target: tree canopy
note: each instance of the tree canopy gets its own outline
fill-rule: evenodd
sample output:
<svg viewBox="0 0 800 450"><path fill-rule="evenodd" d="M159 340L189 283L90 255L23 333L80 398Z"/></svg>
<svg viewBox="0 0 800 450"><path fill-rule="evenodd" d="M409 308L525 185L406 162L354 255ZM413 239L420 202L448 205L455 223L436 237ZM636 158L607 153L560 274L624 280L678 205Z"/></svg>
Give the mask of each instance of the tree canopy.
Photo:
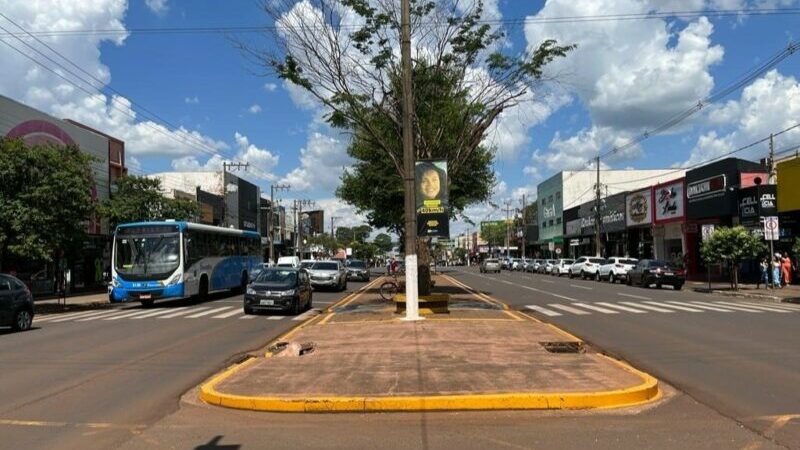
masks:
<svg viewBox="0 0 800 450"><path fill-rule="evenodd" d="M497 221L493 222L483 222L481 225L481 229L480 233L481 239L485 240L490 246L504 246L507 235L507 224L503 221Z"/></svg>
<svg viewBox="0 0 800 450"><path fill-rule="evenodd" d="M372 242L375 244L379 251L385 253L391 251L393 247L393 244L391 236L385 233L379 233Z"/></svg>
<svg viewBox="0 0 800 450"><path fill-rule="evenodd" d="M701 255L706 264L721 263L727 264L730 268L732 276L732 284L734 289L738 289L738 266L743 260L756 257L760 253L764 252L766 248L764 243L760 237L753 234L742 226L718 228L701 244Z"/></svg>
<svg viewBox="0 0 800 450"><path fill-rule="evenodd" d="M5 253L32 260L53 261L59 250L69 249L81 243L86 236L87 224L96 207L92 192L95 187L91 169L91 158L74 146L28 146L22 140L0 138L0 263Z"/></svg>
<svg viewBox="0 0 800 450"><path fill-rule="evenodd" d="M195 202L184 199L172 199L164 197L161 192L161 180L137 176L124 176L115 180L116 191L112 198L104 202L100 208L101 214L109 219L113 226L122 223L141 221L153 221L169 219L180 220L194 220L199 214L199 208Z"/></svg>

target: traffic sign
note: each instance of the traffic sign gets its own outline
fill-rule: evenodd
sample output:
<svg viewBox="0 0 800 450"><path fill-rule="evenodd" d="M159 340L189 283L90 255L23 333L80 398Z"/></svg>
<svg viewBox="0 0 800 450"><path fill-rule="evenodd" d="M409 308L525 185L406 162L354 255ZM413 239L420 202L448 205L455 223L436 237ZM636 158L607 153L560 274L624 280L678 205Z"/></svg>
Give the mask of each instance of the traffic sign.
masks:
<svg viewBox="0 0 800 450"><path fill-rule="evenodd" d="M555 253L560 255L562 251L561 248L556 248L555 251Z"/></svg>
<svg viewBox="0 0 800 450"><path fill-rule="evenodd" d="M764 218L764 236L765 240L774 241L779 239L779 218L776 216L768 216Z"/></svg>
<svg viewBox="0 0 800 450"><path fill-rule="evenodd" d="M715 225L713 224L703 224L701 230L701 232L702 240L705 241L714 233L715 229Z"/></svg>

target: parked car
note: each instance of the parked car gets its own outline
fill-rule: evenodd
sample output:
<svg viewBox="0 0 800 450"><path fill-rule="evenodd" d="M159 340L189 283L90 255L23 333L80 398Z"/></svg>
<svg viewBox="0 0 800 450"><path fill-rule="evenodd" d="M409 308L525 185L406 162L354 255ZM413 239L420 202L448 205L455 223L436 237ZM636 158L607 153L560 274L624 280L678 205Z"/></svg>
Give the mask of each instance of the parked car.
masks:
<svg viewBox="0 0 800 450"><path fill-rule="evenodd" d="M319 287L327 287L343 291L347 289L347 272L344 267L339 261L333 260L318 261L308 270L310 277L311 286L316 288Z"/></svg>
<svg viewBox="0 0 800 450"><path fill-rule="evenodd" d="M635 267L627 272L627 285L640 285L644 287L648 287L654 283L658 289L665 285L670 285L676 290L680 290L685 282L685 275L683 270L674 267L665 261L645 259L638 261Z"/></svg>
<svg viewBox="0 0 800 450"><path fill-rule="evenodd" d="M311 308L313 303L311 286L308 272L303 269L277 267L263 269L253 282L248 285L244 297L244 314L251 314L261 311L284 311L297 315L303 310Z"/></svg>
<svg viewBox="0 0 800 450"><path fill-rule="evenodd" d="M564 275L569 275L569 270L571 266L575 261L571 259L558 259L554 265L551 271L551 275L559 276Z"/></svg>
<svg viewBox="0 0 800 450"><path fill-rule="evenodd" d="M548 274L552 271L554 266L556 262L556 260L552 259L547 259L540 267L539 272L543 274Z"/></svg>
<svg viewBox="0 0 800 450"><path fill-rule="evenodd" d="M618 281L623 282L627 277L627 272L637 264L638 260L634 258L611 257L606 260L605 264L599 266L598 275L599 280L607 280L612 283Z"/></svg>
<svg viewBox="0 0 800 450"><path fill-rule="evenodd" d="M13 276L5 274L0 274L0 326L8 326L17 331L25 331L31 328L34 315L34 307L32 294L26 285L21 281Z"/></svg>
<svg viewBox="0 0 800 450"><path fill-rule="evenodd" d="M308 260L301 260L300 264L300 268L307 269L309 269L315 262L316 264L316 260L310 259Z"/></svg>
<svg viewBox="0 0 800 450"><path fill-rule="evenodd" d="M589 278L593 278L597 276L599 268L605 261L605 259L600 257L596 257L582 256L575 260L575 261L571 266L568 274L570 278L577 276L579 276L584 279Z"/></svg>
<svg viewBox="0 0 800 450"><path fill-rule="evenodd" d="M522 268L522 260L519 258L512 258L511 261L510 270L517 271L521 270Z"/></svg>
<svg viewBox="0 0 800 450"><path fill-rule="evenodd" d="M491 258L487 258L482 261L480 265L480 269L479 269L481 273L489 273L487 272L499 273L501 270L501 263L497 259Z"/></svg>
<svg viewBox="0 0 800 450"><path fill-rule="evenodd" d="M523 259L522 259L520 271L527 271L528 266L532 263L532 260L530 259L525 258Z"/></svg>
<svg viewBox="0 0 800 450"><path fill-rule="evenodd" d="M348 280L352 280L369 281L370 277L369 269L364 261L358 260L350 260L347 266L347 276Z"/></svg>

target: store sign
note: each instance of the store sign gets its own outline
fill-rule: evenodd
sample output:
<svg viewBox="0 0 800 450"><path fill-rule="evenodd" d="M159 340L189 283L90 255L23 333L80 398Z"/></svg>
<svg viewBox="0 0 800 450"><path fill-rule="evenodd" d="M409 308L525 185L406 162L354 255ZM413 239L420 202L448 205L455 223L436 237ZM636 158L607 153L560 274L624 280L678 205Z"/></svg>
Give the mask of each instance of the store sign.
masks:
<svg viewBox="0 0 800 450"><path fill-rule="evenodd" d="M727 185L725 174L715 176L687 184L687 197L690 201L717 196L724 194Z"/></svg>
<svg viewBox="0 0 800 450"><path fill-rule="evenodd" d="M654 215L656 222L678 219L684 217L685 204L684 199L684 189L683 180L658 186L654 190L654 204L655 208Z"/></svg>
<svg viewBox="0 0 800 450"><path fill-rule="evenodd" d="M774 185L762 185L760 186L755 186L739 190L739 217L744 222L751 222L755 219L766 216L777 216L777 187Z"/></svg>
<svg viewBox="0 0 800 450"><path fill-rule="evenodd" d="M545 219L555 218L556 216L556 209L554 204L552 205L543 207L543 214Z"/></svg>
<svg viewBox="0 0 800 450"><path fill-rule="evenodd" d="M567 236L578 235L581 233L582 221L581 219L577 219L566 222L566 228L565 233Z"/></svg>
<svg viewBox="0 0 800 450"><path fill-rule="evenodd" d="M626 222L628 226L636 226L650 224L652 221L651 194L650 188L630 194L626 198Z"/></svg>

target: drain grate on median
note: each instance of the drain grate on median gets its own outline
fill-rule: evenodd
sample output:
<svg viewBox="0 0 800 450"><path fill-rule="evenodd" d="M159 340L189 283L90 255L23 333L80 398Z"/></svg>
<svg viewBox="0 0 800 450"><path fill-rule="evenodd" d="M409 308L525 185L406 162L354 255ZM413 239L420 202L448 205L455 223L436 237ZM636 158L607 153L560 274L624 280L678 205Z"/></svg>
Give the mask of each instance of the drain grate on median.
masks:
<svg viewBox="0 0 800 450"><path fill-rule="evenodd" d="M585 348L584 343L580 341L556 341L552 342L538 342L547 352L554 353L585 353Z"/></svg>
<svg viewBox="0 0 800 450"><path fill-rule="evenodd" d="M316 344L312 342L306 343L284 342L277 342L277 343L269 347L268 350L274 357L297 357L306 355L312 353L315 349Z"/></svg>

